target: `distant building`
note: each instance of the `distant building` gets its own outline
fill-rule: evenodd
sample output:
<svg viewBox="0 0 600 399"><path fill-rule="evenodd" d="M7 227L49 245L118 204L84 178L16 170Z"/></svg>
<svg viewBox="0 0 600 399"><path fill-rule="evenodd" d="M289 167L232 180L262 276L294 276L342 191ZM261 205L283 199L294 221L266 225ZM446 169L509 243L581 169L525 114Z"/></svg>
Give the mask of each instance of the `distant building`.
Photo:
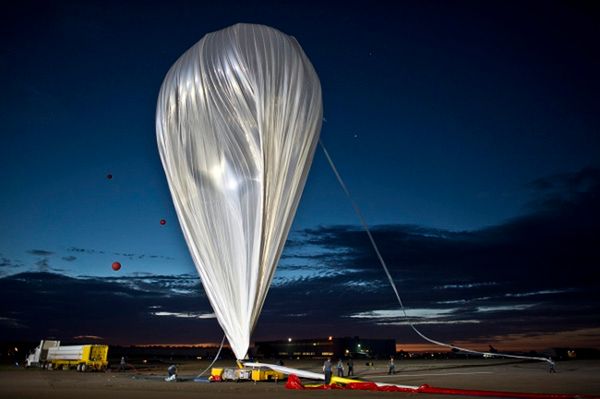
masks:
<svg viewBox="0 0 600 399"><path fill-rule="evenodd" d="M166 361L183 360L212 360L217 354L219 347L215 346L174 345L138 345L124 347L118 346L110 346L109 355L113 360L117 360L124 356L129 359L146 359L147 361L162 360ZM235 359L235 357L229 348L223 348L220 354L219 358L224 359Z"/></svg>
<svg viewBox="0 0 600 399"><path fill-rule="evenodd" d="M255 342L255 351L256 357L269 358L324 358L328 357L337 358L346 358L351 357L356 359L365 358L384 358L396 355L396 341L393 339L361 339L358 337L326 337L328 338L296 339L289 338L285 340L271 341L259 341Z"/></svg>

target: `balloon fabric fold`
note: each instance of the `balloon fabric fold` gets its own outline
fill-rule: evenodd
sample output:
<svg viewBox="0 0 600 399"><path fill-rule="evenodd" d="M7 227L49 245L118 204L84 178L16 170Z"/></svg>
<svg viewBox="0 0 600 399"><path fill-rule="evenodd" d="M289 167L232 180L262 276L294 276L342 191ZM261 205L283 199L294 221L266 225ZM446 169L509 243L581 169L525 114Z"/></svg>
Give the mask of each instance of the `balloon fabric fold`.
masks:
<svg viewBox="0 0 600 399"><path fill-rule="evenodd" d="M272 28L260 25L239 24L208 34L180 57L166 75L159 94L156 115L156 126L159 151L178 218L191 255L216 316L237 358L243 359L249 347L251 334L259 316L297 208L319 137L323 112L320 83L312 65L295 39Z"/></svg>

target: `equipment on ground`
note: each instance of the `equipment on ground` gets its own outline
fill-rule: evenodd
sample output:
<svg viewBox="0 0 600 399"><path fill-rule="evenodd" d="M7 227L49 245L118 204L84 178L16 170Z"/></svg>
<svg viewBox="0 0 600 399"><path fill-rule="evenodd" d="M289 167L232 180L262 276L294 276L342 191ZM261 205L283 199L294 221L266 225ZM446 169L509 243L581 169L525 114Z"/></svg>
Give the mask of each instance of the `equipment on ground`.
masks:
<svg viewBox="0 0 600 399"><path fill-rule="evenodd" d="M78 345L60 346L60 341L50 340L41 340L40 345L33 350L26 358L26 367L36 366L48 369L63 369L76 368L76 370L82 372L94 370L99 371L103 371L107 369L108 363L108 345Z"/></svg>
<svg viewBox="0 0 600 399"><path fill-rule="evenodd" d="M167 376L165 379L166 382L177 381L177 366L173 364L174 365L170 365L167 370L168 374L168 378Z"/></svg>
<svg viewBox="0 0 600 399"><path fill-rule="evenodd" d="M214 381L236 381L234 382L247 381L261 382L268 381L277 382L285 378L285 374L267 367L259 367L217 368L213 368L211 371L211 380Z"/></svg>

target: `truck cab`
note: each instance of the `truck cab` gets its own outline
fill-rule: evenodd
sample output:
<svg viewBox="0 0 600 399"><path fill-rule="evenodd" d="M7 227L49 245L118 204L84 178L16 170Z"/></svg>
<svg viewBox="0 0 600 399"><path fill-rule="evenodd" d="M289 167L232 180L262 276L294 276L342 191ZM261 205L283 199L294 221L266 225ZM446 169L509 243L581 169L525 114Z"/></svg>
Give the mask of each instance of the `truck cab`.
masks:
<svg viewBox="0 0 600 399"><path fill-rule="evenodd" d="M48 350L51 348L60 347L60 341L56 340L41 340L40 345L33 350L29 352L26 358L25 363L26 367L38 366L42 366L46 362L48 354Z"/></svg>

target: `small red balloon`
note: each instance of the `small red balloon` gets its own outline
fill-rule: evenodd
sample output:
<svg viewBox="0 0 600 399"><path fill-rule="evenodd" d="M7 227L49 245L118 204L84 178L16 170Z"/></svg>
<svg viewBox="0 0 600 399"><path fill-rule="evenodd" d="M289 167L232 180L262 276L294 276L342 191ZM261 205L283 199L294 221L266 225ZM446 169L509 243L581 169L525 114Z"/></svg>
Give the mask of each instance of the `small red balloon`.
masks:
<svg viewBox="0 0 600 399"><path fill-rule="evenodd" d="M165 225L166 224L166 220L165 219L161 219L160 222L161 225Z"/></svg>
<svg viewBox="0 0 600 399"><path fill-rule="evenodd" d="M108 174L107 177L107 179L111 180L113 176L112 174Z"/></svg>
<svg viewBox="0 0 600 399"><path fill-rule="evenodd" d="M113 262L112 265L112 269L115 271L117 271L121 269L121 265L120 262Z"/></svg>

